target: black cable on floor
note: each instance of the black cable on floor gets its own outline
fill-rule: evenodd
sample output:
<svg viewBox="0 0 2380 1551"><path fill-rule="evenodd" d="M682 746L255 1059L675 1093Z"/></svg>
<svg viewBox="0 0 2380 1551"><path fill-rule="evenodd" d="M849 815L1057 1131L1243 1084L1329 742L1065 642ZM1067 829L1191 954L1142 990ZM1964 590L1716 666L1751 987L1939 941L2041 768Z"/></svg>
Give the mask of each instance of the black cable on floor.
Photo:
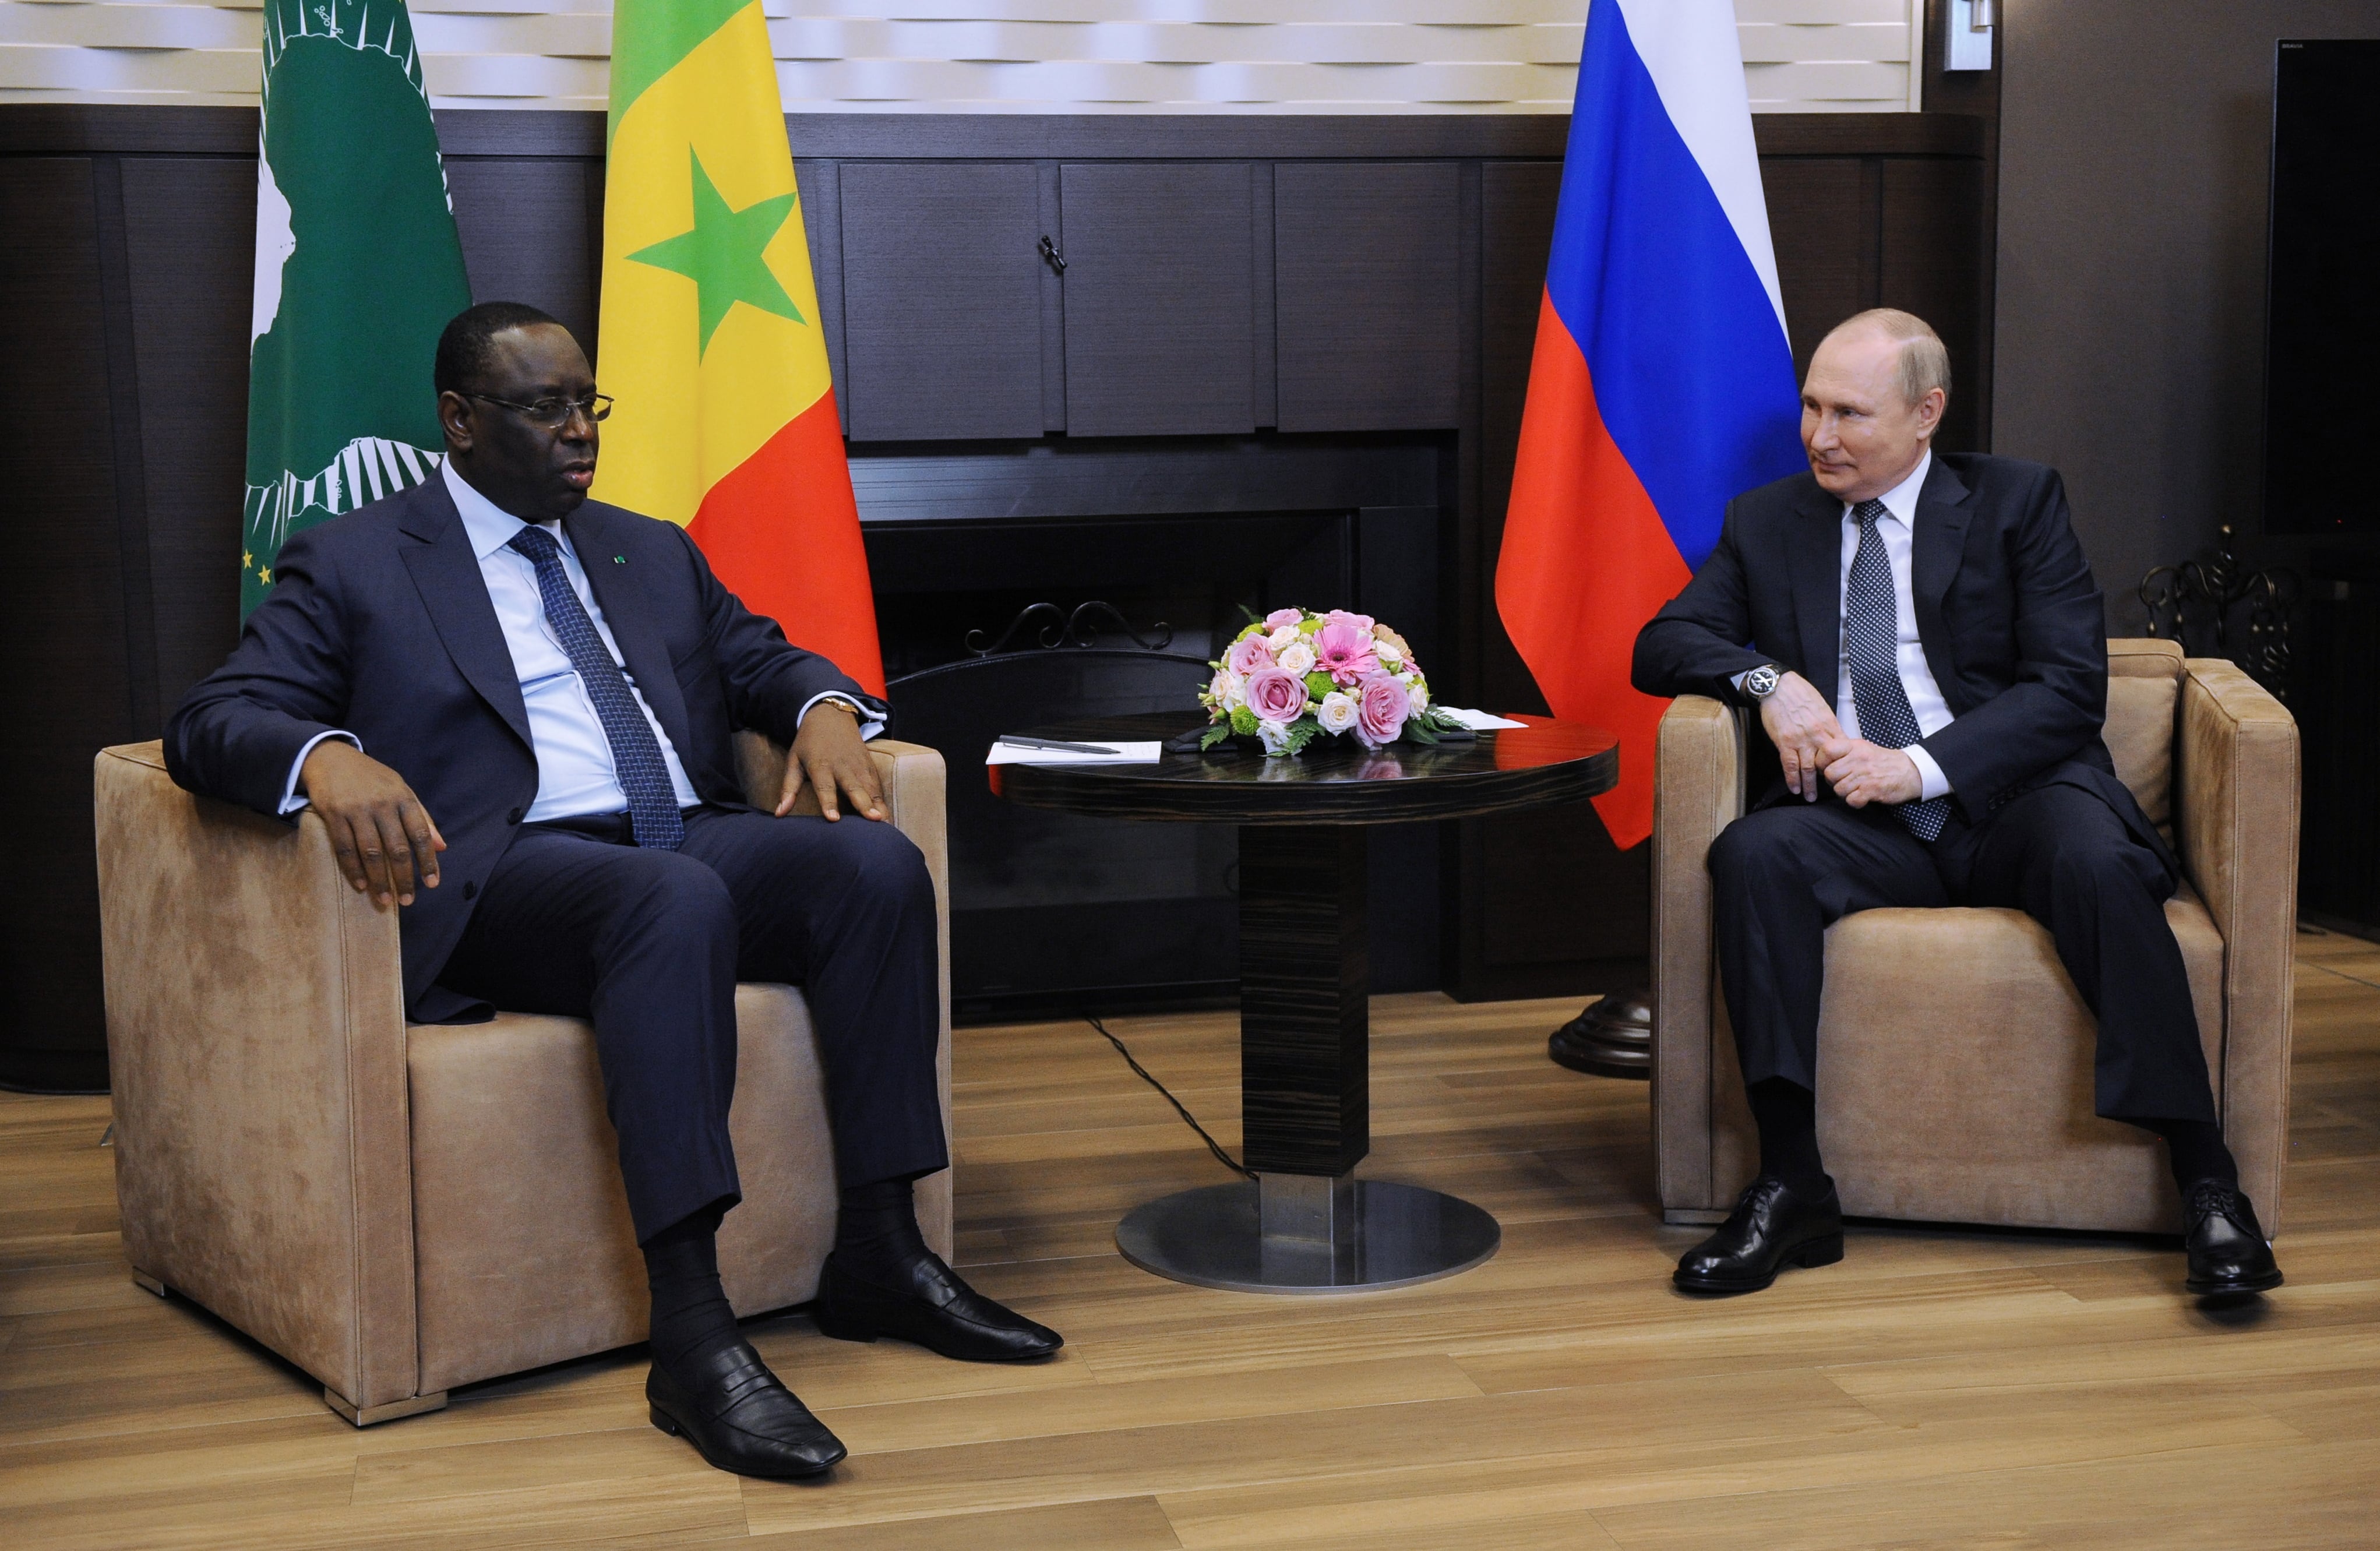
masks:
<svg viewBox="0 0 2380 1551"><path fill-rule="evenodd" d="M1203 1142L1216 1158L1233 1172L1251 1181L1257 1175L1232 1157L1206 1130L1182 1103L1135 1058L1123 1042L1110 1031L1099 1017L1086 1014L1086 1021L1114 1047L1134 1072L1162 1096Z"/></svg>

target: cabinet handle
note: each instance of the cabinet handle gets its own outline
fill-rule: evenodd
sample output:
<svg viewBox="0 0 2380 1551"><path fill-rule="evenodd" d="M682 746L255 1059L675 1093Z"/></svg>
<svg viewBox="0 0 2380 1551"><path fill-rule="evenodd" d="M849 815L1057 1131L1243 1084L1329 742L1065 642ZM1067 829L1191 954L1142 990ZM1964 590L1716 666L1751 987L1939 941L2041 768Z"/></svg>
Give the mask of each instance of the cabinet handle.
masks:
<svg viewBox="0 0 2380 1551"><path fill-rule="evenodd" d="M1039 237L1038 251L1055 273L1062 276L1067 267L1067 263L1050 236L1045 234Z"/></svg>

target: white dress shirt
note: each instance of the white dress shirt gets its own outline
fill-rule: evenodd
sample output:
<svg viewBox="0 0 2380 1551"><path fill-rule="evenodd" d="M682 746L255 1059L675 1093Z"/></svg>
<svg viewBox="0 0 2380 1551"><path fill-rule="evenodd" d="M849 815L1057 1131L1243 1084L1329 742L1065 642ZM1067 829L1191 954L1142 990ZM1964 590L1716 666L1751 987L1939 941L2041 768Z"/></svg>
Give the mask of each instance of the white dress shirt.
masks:
<svg viewBox="0 0 2380 1551"><path fill-rule="evenodd" d="M538 794L524 818L530 822L625 811L627 801L615 773L611 745L586 688L545 615L534 563L509 545L527 522L497 507L442 459L441 474L461 518L509 650L522 694L539 772ZM676 750L638 688L560 521L539 525L557 541L565 576L652 730L681 808L699 803ZM362 745L351 733L334 731L310 739L295 760L280 810L285 816L307 805L296 788L305 758L326 736ZM885 724L846 696L830 693L814 697L801 708L804 719L820 699L836 699L861 713L863 737L874 737Z"/></svg>
<svg viewBox="0 0 2380 1551"><path fill-rule="evenodd" d="M1896 605L1897 665L1921 737L1931 735L1954 721L1926 660L1917 629L1912 587L1913 520L1920 493L1931 466L1930 446L1909 476L1880 498L1888 512L1876 525L1891 567ZM1849 662L1844 605L1851 568L1858 549L1861 527L1852 503L1844 503L1838 597L1838 720L1848 737L1861 737ZM1904 750L1921 775L1920 801L1944 796L1952 790L1947 777L1929 751L1913 744ZM1745 675L1736 675L1739 690Z"/></svg>

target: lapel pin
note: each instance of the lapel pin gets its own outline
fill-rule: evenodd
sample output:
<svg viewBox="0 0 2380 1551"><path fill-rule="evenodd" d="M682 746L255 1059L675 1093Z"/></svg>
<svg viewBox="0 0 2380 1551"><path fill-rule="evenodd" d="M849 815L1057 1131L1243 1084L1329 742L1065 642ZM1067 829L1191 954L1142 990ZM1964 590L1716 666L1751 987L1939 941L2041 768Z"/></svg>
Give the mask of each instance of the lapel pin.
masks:
<svg viewBox="0 0 2380 1551"><path fill-rule="evenodd" d="M616 554L613 557L613 563L617 565L624 565L627 563L625 554Z"/></svg>

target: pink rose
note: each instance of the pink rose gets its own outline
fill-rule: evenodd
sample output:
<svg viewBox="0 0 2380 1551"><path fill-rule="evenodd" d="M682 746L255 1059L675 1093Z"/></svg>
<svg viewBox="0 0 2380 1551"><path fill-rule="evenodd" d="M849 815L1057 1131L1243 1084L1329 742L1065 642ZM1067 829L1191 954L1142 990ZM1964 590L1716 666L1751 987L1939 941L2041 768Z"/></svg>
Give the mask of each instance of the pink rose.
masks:
<svg viewBox="0 0 2380 1551"><path fill-rule="evenodd" d="M1244 690L1246 707L1260 720L1284 723L1293 721L1305 710L1308 697L1305 685L1297 676L1277 667L1264 667L1247 676ZM1398 712L1398 722L1402 726L1402 711ZM1403 694L1400 685L1399 692L1401 705Z"/></svg>
<svg viewBox="0 0 2380 1551"><path fill-rule="evenodd" d="M1274 665L1274 658L1265 638L1261 636L1248 636L1236 641L1227 649L1224 663L1229 670L1245 676Z"/></svg>
<svg viewBox="0 0 2380 1551"><path fill-rule="evenodd" d="M1374 673L1363 680L1357 697L1357 735L1366 746L1376 749L1395 741L1400 736L1410 712L1410 698L1404 685L1390 674Z"/></svg>
<svg viewBox="0 0 2380 1551"><path fill-rule="evenodd" d="M1327 623L1346 625L1360 631L1368 633L1374 631L1376 624L1375 617L1342 610L1331 610L1323 616Z"/></svg>
<svg viewBox="0 0 2380 1551"><path fill-rule="evenodd" d="M1303 623L1304 615L1301 610L1294 608L1283 608L1270 612L1263 621L1269 631L1295 626Z"/></svg>
<svg viewBox="0 0 2380 1551"><path fill-rule="evenodd" d="M1326 624L1313 639L1318 667L1330 675L1335 684L1344 686L1354 684L1379 667L1366 637L1354 625L1342 621Z"/></svg>

